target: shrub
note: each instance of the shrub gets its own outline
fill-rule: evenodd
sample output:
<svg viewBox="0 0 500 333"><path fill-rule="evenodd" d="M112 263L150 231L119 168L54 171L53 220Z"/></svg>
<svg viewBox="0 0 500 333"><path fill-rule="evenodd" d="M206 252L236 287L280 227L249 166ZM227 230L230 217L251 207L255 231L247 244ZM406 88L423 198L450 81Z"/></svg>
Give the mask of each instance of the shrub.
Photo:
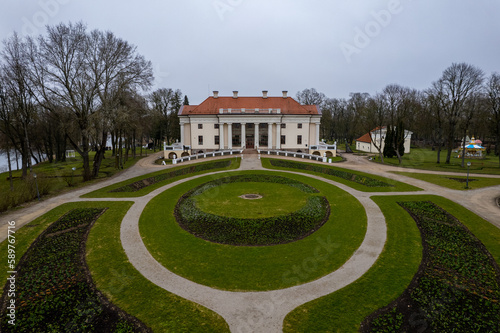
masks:
<svg viewBox="0 0 500 333"><path fill-rule="evenodd" d="M288 160L274 159L270 160L271 165L278 167L297 169L310 171L329 175L341 178L346 180L355 182L363 185L369 187L392 187L394 186L376 179L371 178L366 176L358 175L354 173L323 166L297 162Z"/></svg>
<svg viewBox="0 0 500 333"><path fill-rule="evenodd" d="M420 331L445 332L498 332L500 328L500 268L481 242L473 235L454 217L431 202L403 202L399 204L408 211L416 221L421 232L424 250L422 262L417 273L407 289L395 302L368 317L362 325L364 332L397 332Z"/></svg>
<svg viewBox="0 0 500 333"><path fill-rule="evenodd" d="M306 237L321 227L328 219L330 211L327 198L318 196L310 196L305 206L293 213L279 216L264 218L237 218L220 216L204 212L197 207L194 197L213 187L228 183L245 182L268 182L284 184L295 187L306 193L315 193L319 191L308 185L285 177L261 175L245 175L221 178L204 184L195 188L183 195L177 204L174 213L179 224L182 228L198 237L217 243L235 245L270 245L287 243Z"/></svg>

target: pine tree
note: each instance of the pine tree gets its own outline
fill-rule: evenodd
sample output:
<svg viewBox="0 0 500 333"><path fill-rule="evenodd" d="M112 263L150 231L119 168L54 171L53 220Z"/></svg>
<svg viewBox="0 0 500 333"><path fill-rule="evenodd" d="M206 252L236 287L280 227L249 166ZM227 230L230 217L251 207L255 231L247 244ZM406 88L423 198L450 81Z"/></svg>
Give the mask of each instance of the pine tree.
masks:
<svg viewBox="0 0 500 333"><path fill-rule="evenodd" d="M387 127L386 136L384 142L384 146L383 153L384 157L386 157L391 158L395 156L394 143L394 131L391 125Z"/></svg>
<svg viewBox="0 0 500 333"><path fill-rule="evenodd" d="M185 94L184 99L183 105L189 105L189 102L187 94L186 96Z"/></svg>

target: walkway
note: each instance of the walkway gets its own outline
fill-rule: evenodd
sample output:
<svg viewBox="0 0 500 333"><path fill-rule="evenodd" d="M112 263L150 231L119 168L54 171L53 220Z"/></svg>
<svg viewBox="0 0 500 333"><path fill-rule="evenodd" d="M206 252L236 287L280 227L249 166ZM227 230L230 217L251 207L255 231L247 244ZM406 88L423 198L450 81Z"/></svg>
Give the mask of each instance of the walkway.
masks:
<svg viewBox="0 0 500 333"><path fill-rule="evenodd" d="M282 332L282 326L285 316L296 307L310 301L338 290L353 282L363 275L374 263L382 251L386 240L386 228L384 216L376 204L370 200L366 193L353 190L345 185L314 176L309 177L320 179L348 191L362 203L367 213L367 230L364 241L354 254L344 265L334 272L319 279L302 285L285 289L263 292L233 292L214 289L196 283L176 275L165 268L155 260L145 247L139 232L139 218L146 204L153 198L165 190L183 182L204 176L200 175L181 180L158 189L143 197L134 199L135 202L124 218L121 229L121 240L126 253L130 261L139 272L152 282L169 291L182 297L200 304L220 314L228 323L232 332ZM264 170L256 155L245 155L243 159L239 170Z"/></svg>
<svg viewBox="0 0 500 333"><path fill-rule="evenodd" d="M131 263L150 281L175 294L200 304L220 314L228 323L232 332L281 332L284 318L293 309L307 302L340 289L353 282L363 275L374 263L382 251L386 238L386 227L383 215L379 208L369 197L376 195L422 194L435 194L453 200L500 227L500 210L492 200L500 194L500 186L466 191L451 190L419 180L391 173L388 171L415 171L371 163L358 156L348 155L348 160L335 166L376 174L405 182L423 189L419 192L395 193L374 193L361 192L339 183L316 176L289 171L301 175L322 180L346 191L358 199L366 210L368 226L364 241L351 258L339 269L317 280L298 286L285 289L263 292L233 292L214 289L195 283L174 274L158 263L147 250L140 236L138 225L139 218L148 201L160 193L176 185L205 175L192 176L164 186L143 197L119 199L84 199L79 197L83 194L120 181L170 167L151 164L161 152L139 161L136 165L109 179L100 183L71 191L59 196L47 199L11 213L4 215L0 228L0 242L5 239L7 221L15 220L18 228L63 203L74 201L134 201L133 205L124 218L121 228L121 240L125 251ZM244 155L239 170L259 170L263 169L257 155ZM182 164L197 163L195 160Z"/></svg>

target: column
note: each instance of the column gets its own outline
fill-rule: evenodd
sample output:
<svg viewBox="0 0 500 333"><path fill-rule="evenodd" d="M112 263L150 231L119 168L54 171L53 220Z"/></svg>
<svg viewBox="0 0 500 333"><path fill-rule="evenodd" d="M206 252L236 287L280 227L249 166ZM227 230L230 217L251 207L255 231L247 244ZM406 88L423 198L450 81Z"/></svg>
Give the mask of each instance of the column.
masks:
<svg viewBox="0 0 500 333"><path fill-rule="evenodd" d="M258 148L259 140L259 123L255 123L254 126L254 147L255 149Z"/></svg>
<svg viewBox="0 0 500 333"><path fill-rule="evenodd" d="M180 144L183 145L184 141L184 125L185 127L184 123L181 123L180 126Z"/></svg>
<svg viewBox="0 0 500 333"><path fill-rule="evenodd" d="M231 150L232 148L232 123L228 123L228 149Z"/></svg>
<svg viewBox="0 0 500 333"><path fill-rule="evenodd" d="M319 138L320 138L319 136L320 132L319 134L320 130L320 123L317 123L316 126L316 143L314 144L318 145L320 143Z"/></svg>
<svg viewBox="0 0 500 333"><path fill-rule="evenodd" d="M273 124L272 123L268 123L268 149L272 149L273 143L272 128Z"/></svg>
<svg viewBox="0 0 500 333"><path fill-rule="evenodd" d="M241 148L245 147L246 143L246 123L241 123Z"/></svg>
<svg viewBox="0 0 500 333"><path fill-rule="evenodd" d="M276 126L276 148L277 150L281 149L281 123L277 123Z"/></svg>
<svg viewBox="0 0 500 333"><path fill-rule="evenodd" d="M224 123L219 123L219 139L220 145L219 149L222 150L224 149Z"/></svg>

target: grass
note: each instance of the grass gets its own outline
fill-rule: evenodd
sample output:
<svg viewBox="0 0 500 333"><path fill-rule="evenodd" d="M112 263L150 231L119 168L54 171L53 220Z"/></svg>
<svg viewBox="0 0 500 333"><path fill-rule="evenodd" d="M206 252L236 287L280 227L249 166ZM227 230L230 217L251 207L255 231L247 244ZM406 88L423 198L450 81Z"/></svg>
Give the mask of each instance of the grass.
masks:
<svg viewBox="0 0 500 333"><path fill-rule="evenodd" d="M41 196L58 194L69 188L86 186L102 180L122 171L122 169L115 169L115 158L111 156L111 151L106 151L97 179L87 182L83 182L81 176L83 172L82 159L80 156L73 158L67 158L65 162L43 162L33 166L33 173L29 175L27 179L22 179L22 170L16 170L12 172L14 191L10 192L9 172L0 173L0 212L23 204L37 198L35 185L33 174L37 174L38 185ZM141 157L134 159L130 156L126 163L124 161L124 169L134 165ZM95 153L91 151L90 160L92 161ZM75 171L71 170L75 167Z"/></svg>
<svg viewBox="0 0 500 333"><path fill-rule="evenodd" d="M420 191L420 188L391 179L371 174L331 166L327 164L320 164L300 162L294 161L294 163L307 166L308 165L320 166L326 168L347 172L364 177L381 181L393 186L377 187L371 187L328 174L301 169L285 168L272 166L269 158L261 158L263 168L279 170L298 170L298 172L321 176L326 179L329 179L348 186L354 189L365 192L397 192Z"/></svg>
<svg viewBox="0 0 500 333"><path fill-rule="evenodd" d="M456 190L466 190L466 176L448 175L439 175L419 173L401 172L394 172L394 173L425 181L441 186ZM471 174L469 177L469 189L477 189L485 187L492 186L500 185L500 178L475 177ZM463 181L458 181L459 178Z"/></svg>
<svg viewBox="0 0 500 333"><path fill-rule="evenodd" d="M226 174L214 175L199 178L176 186L162 193L149 202L140 218L140 232L146 246L155 259L174 273L201 284L220 289L238 291L258 291L285 288L314 280L333 271L342 265L360 245L366 231L366 215L360 203L353 197L338 188L307 177L280 173L279 174L308 184L319 190L319 194L327 197L331 205L331 213L329 221L313 234L299 241L287 244L270 246L234 246L212 243L198 238L183 230L177 223L172 213L178 199L191 188L217 178L227 176ZM276 175L276 172L262 171L234 172L234 174L255 174ZM317 261L314 254L327 252L328 260Z"/></svg>
<svg viewBox="0 0 500 333"><path fill-rule="evenodd" d="M212 188L194 197L198 208L207 213L228 217L245 218L252 216L260 218L270 217L294 212L304 206L307 201L308 194L298 189L287 185L268 183L253 183L236 183L226 184ZM239 197L244 194L258 194L263 197L260 199L250 200Z"/></svg>
<svg viewBox="0 0 500 333"><path fill-rule="evenodd" d="M373 267L364 275L354 283L336 292L305 304L297 308L287 315L284 322L284 332L358 332L360 324L364 318L376 310L388 304L399 296L408 286L417 270L422 257L422 248L420 234L414 220L396 202L401 201L430 200L455 216L473 232L485 245L497 262L500 262L500 230L463 207L444 198L436 196L383 196L372 197L382 210L386 219L388 230L388 237L383 252Z"/></svg>
<svg viewBox="0 0 500 333"><path fill-rule="evenodd" d="M209 331L224 332L230 332L227 323L217 314L201 306L170 293L147 280L129 263L120 242L120 225L123 217L132 204L131 202L81 202L64 204L52 210L16 231L16 257L18 261L36 237L52 223L71 209L78 208L97 208L106 207L110 208L98 220L92 229L87 242L87 262L97 287L116 305L142 321L156 332L205 332ZM7 275L7 242L1 242L0 247L3 268L1 275L4 282Z"/></svg>
<svg viewBox="0 0 500 333"><path fill-rule="evenodd" d="M187 177L183 175L168 179L158 182L134 192L110 192L110 191L141 180L158 175L161 175L176 170L188 167L193 165L186 165L180 164L179 166L151 173L126 180L97 190L81 196L84 198L118 198L139 197L148 194L154 190L178 180ZM231 170L239 168L241 159L236 157L235 158L219 160L213 160L195 164L199 165L211 163L215 161L231 160L231 164L228 168L214 169L191 173L189 176L193 176L201 174L224 170Z"/></svg>
<svg viewBox="0 0 500 333"><path fill-rule="evenodd" d="M467 173L467 167L461 167L461 158L456 158L457 153L453 153L449 164L445 164L447 151L441 151L441 163L437 164L437 152L427 148L412 148L410 154L405 154L403 157L403 162L401 167L408 168L413 168L426 170L450 172ZM470 173L490 174L500 174L499 160L497 155L492 154L482 159L465 159L465 165L469 162L471 162ZM397 157L392 158L384 158L384 163L389 165L400 166ZM380 162L378 154L374 158L374 162Z"/></svg>

